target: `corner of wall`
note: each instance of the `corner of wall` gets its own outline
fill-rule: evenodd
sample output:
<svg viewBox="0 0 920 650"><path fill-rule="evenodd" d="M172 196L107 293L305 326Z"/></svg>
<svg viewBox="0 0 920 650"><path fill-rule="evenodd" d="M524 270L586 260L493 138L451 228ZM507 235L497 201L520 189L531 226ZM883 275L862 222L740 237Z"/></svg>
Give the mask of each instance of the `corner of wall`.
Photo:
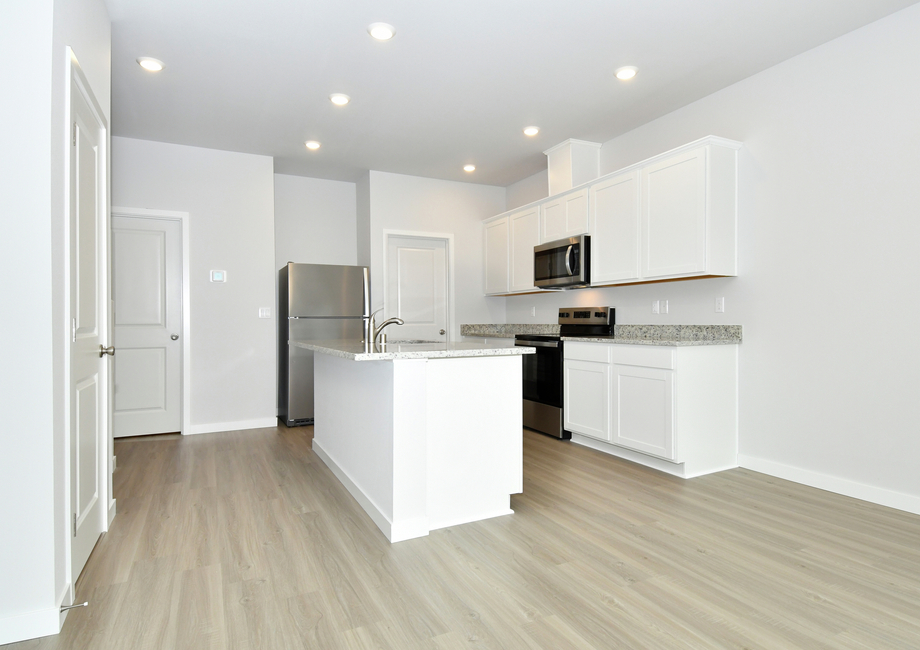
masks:
<svg viewBox="0 0 920 650"><path fill-rule="evenodd" d="M370 213L370 172L366 171L356 182L356 231L357 265L370 267L371 259L370 232L371 228Z"/></svg>

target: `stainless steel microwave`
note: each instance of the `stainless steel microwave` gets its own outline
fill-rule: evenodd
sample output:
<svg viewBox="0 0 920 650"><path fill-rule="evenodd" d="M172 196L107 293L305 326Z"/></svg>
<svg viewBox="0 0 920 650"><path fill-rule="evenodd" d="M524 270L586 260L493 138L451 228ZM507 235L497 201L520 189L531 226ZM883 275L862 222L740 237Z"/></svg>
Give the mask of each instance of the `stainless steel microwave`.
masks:
<svg viewBox="0 0 920 650"><path fill-rule="evenodd" d="M536 287L547 289L572 289L590 286L590 235L580 235L545 243L534 248L534 283Z"/></svg>

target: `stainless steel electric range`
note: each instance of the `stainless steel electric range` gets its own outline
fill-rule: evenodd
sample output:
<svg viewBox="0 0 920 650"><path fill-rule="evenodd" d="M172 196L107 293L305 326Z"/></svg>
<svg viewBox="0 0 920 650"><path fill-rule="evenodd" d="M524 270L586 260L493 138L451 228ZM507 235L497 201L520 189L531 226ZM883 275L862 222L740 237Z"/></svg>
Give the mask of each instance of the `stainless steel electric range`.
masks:
<svg viewBox="0 0 920 650"><path fill-rule="evenodd" d="M523 356L523 421L525 427L562 439L571 439L571 432L564 430L563 363L563 336L613 336L615 321L615 309L610 307L559 308L558 322L560 326L560 335L515 335L515 346L533 346L536 354Z"/></svg>

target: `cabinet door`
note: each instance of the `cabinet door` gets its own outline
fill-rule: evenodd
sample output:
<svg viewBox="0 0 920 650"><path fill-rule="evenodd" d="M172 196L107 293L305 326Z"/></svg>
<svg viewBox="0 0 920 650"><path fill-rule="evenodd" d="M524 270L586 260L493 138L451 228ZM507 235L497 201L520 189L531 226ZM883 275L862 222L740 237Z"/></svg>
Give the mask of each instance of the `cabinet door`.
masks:
<svg viewBox="0 0 920 650"><path fill-rule="evenodd" d="M613 364L612 369L613 381L611 407L611 443L670 460L677 460L674 425L673 371L659 369Z"/></svg>
<svg viewBox="0 0 920 650"><path fill-rule="evenodd" d="M503 218L488 222L484 226L484 290L486 294L500 294L509 292L509 238L508 217Z"/></svg>
<svg viewBox="0 0 920 650"><path fill-rule="evenodd" d="M610 420L609 415L610 381L611 365L606 363L568 359L564 360L564 425L566 430L605 441L610 441Z"/></svg>
<svg viewBox="0 0 920 650"><path fill-rule="evenodd" d="M560 195L542 204L542 241L547 242L571 236L588 233L588 188L584 188Z"/></svg>
<svg viewBox="0 0 920 650"><path fill-rule="evenodd" d="M639 171L633 171L598 182L590 187L591 226L591 276L592 284L601 284L638 279L640 239L639 220Z"/></svg>
<svg viewBox="0 0 920 650"><path fill-rule="evenodd" d="M703 273L706 269L706 191L707 147L701 147L666 158L642 170L642 228L643 232L642 277L647 278Z"/></svg>
<svg viewBox="0 0 920 650"><path fill-rule="evenodd" d="M510 291L534 291L534 247L540 243L540 229L539 206L532 207L509 215L510 231L510 266L511 272Z"/></svg>

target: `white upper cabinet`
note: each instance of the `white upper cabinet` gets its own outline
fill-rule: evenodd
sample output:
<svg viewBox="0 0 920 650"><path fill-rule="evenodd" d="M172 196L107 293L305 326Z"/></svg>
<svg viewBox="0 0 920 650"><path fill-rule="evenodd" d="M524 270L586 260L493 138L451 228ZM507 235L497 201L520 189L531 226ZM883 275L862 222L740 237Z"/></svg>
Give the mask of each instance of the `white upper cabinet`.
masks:
<svg viewBox="0 0 920 650"><path fill-rule="evenodd" d="M504 216L484 223L484 293L489 294L501 294L508 293L509 289L509 224L508 217Z"/></svg>
<svg viewBox="0 0 920 650"><path fill-rule="evenodd" d="M533 285L533 247L538 244L583 234L591 235L591 284L598 286L670 279L737 275L737 153L742 145L738 142L709 136L517 210L486 220L486 294L501 294L536 290Z"/></svg>
<svg viewBox="0 0 920 650"><path fill-rule="evenodd" d="M706 171L707 147L701 147L663 160L642 170L642 196L643 252L642 277L649 278L702 273L706 268Z"/></svg>
<svg viewBox="0 0 920 650"><path fill-rule="evenodd" d="M591 242L591 281L596 284L608 284L639 279L640 198L638 169L607 178L590 186Z"/></svg>
<svg viewBox="0 0 920 650"><path fill-rule="evenodd" d="M736 163L738 143L708 137L702 145L668 154L641 168L641 279L687 277L709 275L732 276L737 274L736 247L736 208L737 180Z"/></svg>
<svg viewBox="0 0 920 650"><path fill-rule="evenodd" d="M540 215L539 206L535 205L513 213L508 216L510 227L510 292L533 291L537 290L534 284L534 247L541 243L540 234Z"/></svg>
<svg viewBox="0 0 920 650"><path fill-rule="evenodd" d="M582 234L589 233L588 214L588 188L584 187L551 198L542 203L542 241L547 242Z"/></svg>

